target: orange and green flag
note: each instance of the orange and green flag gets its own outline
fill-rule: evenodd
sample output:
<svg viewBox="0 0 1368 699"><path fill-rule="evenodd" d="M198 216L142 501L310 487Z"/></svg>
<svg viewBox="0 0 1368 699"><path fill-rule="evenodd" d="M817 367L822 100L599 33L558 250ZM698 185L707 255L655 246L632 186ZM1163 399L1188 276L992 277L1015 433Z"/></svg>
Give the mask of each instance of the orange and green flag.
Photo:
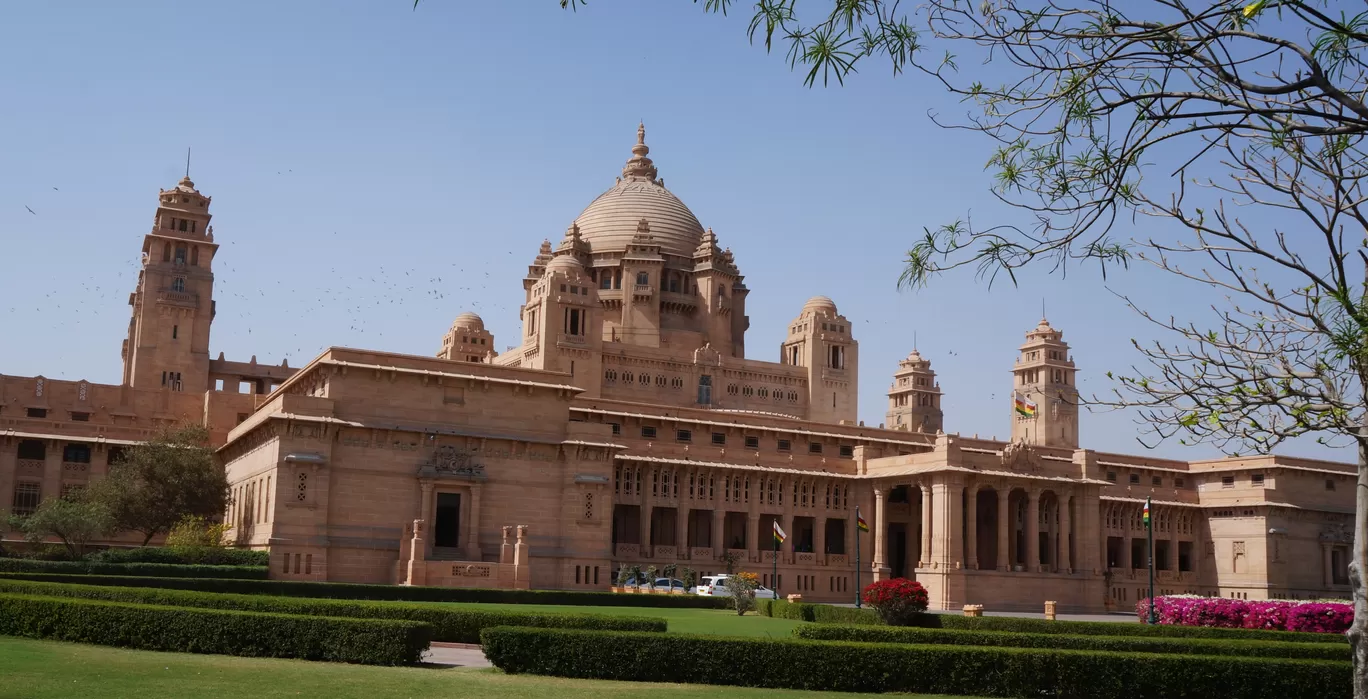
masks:
<svg viewBox="0 0 1368 699"><path fill-rule="evenodd" d="M868 532L869 528L868 524L864 518L860 515L857 508L856 517L856 522L858 531Z"/></svg>
<svg viewBox="0 0 1368 699"><path fill-rule="evenodd" d="M1016 412L1025 417L1035 417L1037 411L1037 407L1035 403L1027 399L1019 393L1014 392L1014 408Z"/></svg>
<svg viewBox="0 0 1368 699"><path fill-rule="evenodd" d="M787 535L781 527L777 519L773 523L773 531L775 542L781 544L785 541Z"/></svg>
<svg viewBox="0 0 1368 699"><path fill-rule="evenodd" d="M1151 523L1150 510L1151 501L1149 497L1147 497L1143 510L1143 523L1146 528L1149 528Z"/></svg>

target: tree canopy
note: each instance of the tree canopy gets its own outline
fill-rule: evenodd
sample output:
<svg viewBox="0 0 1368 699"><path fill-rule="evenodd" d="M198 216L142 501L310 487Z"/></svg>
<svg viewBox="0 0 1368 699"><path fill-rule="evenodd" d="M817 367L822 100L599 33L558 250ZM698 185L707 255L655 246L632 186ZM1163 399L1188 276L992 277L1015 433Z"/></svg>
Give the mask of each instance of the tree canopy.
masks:
<svg viewBox="0 0 1368 699"><path fill-rule="evenodd" d="M144 535L144 546L157 535L167 533L186 517L218 518L223 515L229 500L229 487L224 469L214 461L207 429L196 424L165 430L149 441L130 447L121 462L111 466L108 477L92 486L92 495L108 507L116 528L122 531L135 531Z"/></svg>

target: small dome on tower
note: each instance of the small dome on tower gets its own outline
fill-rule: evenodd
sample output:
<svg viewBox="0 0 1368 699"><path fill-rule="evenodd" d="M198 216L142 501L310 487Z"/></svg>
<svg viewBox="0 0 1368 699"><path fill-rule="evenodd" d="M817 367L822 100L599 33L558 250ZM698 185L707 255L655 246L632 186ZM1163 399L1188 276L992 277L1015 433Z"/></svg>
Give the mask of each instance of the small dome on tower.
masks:
<svg viewBox="0 0 1368 699"><path fill-rule="evenodd" d="M833 315L837 315L837 309L835 303L829 298L825 296L814 296L804 304L803 311L825 311Z"/></svg>
<svg viewBox="0 0 1368 699"><path fill-rule="evenodd" d="M583 265L574 257L570 255L558 255L551 260L546 266L544 275L548 276L560 270L567 275L570 276L583 272Z"/></svg>
<svg viewBox="0 0 1368 699"><path fill-rule="evenodd" d="M456 317L453 323L453 328L478 331L484 330L484 324L482 318L478 315L472 312L464 312Z"/></svg>

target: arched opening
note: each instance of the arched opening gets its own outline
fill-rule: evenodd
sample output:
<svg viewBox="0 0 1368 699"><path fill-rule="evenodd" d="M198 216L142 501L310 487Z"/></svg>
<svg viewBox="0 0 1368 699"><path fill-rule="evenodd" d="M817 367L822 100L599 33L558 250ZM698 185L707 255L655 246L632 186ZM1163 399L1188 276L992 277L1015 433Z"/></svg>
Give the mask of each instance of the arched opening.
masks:
<svg viewBox="0 0 1368 699"><path fill-rule="evenodd" d="M1032 563L1039 566L1041 570L1055 570L1058 564L1059 528L1059 498L1054 492L1046 490L1040 494L1038 508L1038 561Z"/></svg>
<svg viewBox="0 0 1368 699"><path fill-rule="evenodd" d="M1026 520L1028 505L1028 497L1025 491L1018 488L1011 491L1009 495L1008 508L1009 517L1008 548L1008 558L1010 570L1025 570L1027 562L1026 529Z"/></svg>
<svg viewBox="0 0 1368 699"><path fill-rule="evenodd" d="M998 539L997 533L1001 524L998 513L998 492L995 488L986 486L979 489L976 495L976 543L977 549L975 553L979 570L992 570L998 567L999 562Z"/></svg>

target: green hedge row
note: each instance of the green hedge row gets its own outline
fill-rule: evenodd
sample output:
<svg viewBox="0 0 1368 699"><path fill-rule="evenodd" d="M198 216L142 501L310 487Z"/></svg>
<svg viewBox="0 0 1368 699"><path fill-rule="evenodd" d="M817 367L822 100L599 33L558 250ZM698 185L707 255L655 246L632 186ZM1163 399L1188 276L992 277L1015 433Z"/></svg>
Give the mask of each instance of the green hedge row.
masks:
<svg viewBox="0 0 1368 699"><path fill-rule="evenodd" d="M545 590L469 589L455 588L293 581L230 579L202 579L116 575L81 577L70 575L22 572L8 575L0 572L2 578L85 584L193 590L207 592L268 595L289 597L428 602L447 602L665 608L726 608L728 598L692 595L634 594Z"/></svg>
<svg viewBox="0 0 1368 699"><path fill-rule="evenodd" d="M268 568L261 566L213 565L193 565L158 563L113 563L82 561L49 561L24 559L0 558L0 573L41 573L75 575L90 575L224 579L265 580L268 576Z"/></svg>
<svg viewBox="0 0 1368 699"><path fill-rule="evenodd" d="M687 635L497 627L482 631L484 654L503 671L591 679L745 686L872 693L896 692L1014 697L1041 696L1066 697L1240 697L1244 699L1327 699L1351 697L1352 669L1350 662L1112 652L758 639Z"/></svg>
<svg viewBox="0 0 1368 699"><path fill-rule="evenodd" d="M379 602L211 593L183 590L113 587L0 579L0 593L100 600L181 607L206 608L313 616L397 619L423 622L432 625L432 640L445 642L478 643L481 629L494 626L550 627L651 632L662 633L668 629L665 619L584 614L567 614L503 611L450 607L426 603Z"/></svg>
<svg viewBox="0 0 1368 699"><path fill-rule="evenodd" d="M1184 638L1095 636L1091 635L1037 634L997 631L934 629L910 627L868 626L849 626L826 624L811 624L794 628L793 636L804 639L859 642L1008 647L1205 655L1224 655L1279 658L1303 658L1329 660L1350 660L1350 649L1341 643L1306 643L1242 640Z"/></svg>
<svg viewBox="0 0 1368 699"><path fill-rule="evenodd" d="M86 557L86 561L108 563L148 563L247 566L269 566L269 551L218 547L180 546L178 547L153 547L113 548L93 553Z"/></svg>
<svg viewBox="0 0 1368 699"><path fill-rule="evenodd" d="M61 599L19 595L0 595L0 634L150 650L320 660L377 665L415 664L429 646L432 627L420 622L383 619L352 619L139 605L90 600Z"/></svg>
<svg viewBox="0 0 1368 699"><path fill-rule="evenodd" d="M1128 637L1194 638L1309 643L1347 643L1347 637L1328 634L1263 630L1140 624L1135 622L1048 621L1043 619L992 616L967 617L956 614L920 614L913 627L1046 634L1086 635ZM858 609L818 604L770 601L759 610L771 616L823 623L881 625L882 621L872 609Z"/></svg>

